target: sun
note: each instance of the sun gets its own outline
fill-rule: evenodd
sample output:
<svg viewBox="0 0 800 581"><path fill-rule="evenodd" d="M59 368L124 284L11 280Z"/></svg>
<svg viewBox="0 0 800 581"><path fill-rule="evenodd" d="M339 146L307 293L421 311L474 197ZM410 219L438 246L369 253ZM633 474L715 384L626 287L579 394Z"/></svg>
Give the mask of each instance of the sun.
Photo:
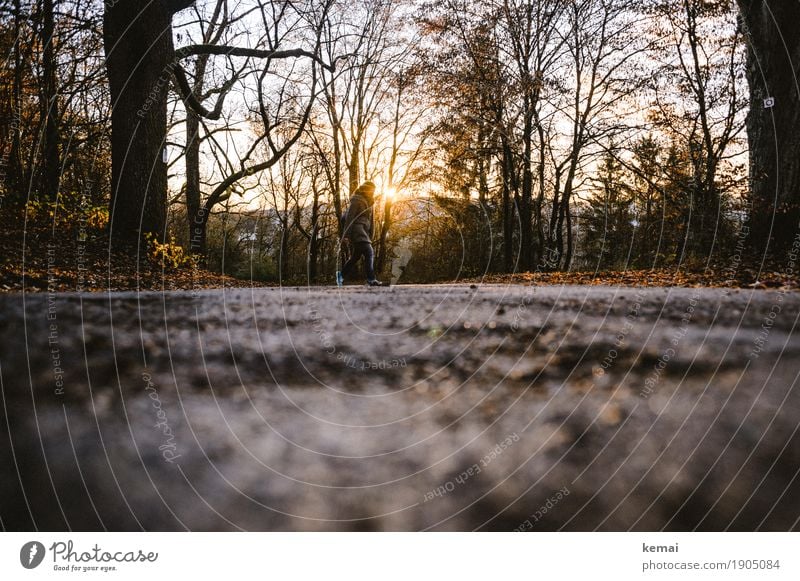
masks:
<svg viewBox="0 0 800 581"><path fill-rule="evenodd" d="M397 193L397 189L391 186L388 186L383 189L384 196L388 199L393 199L396 197Z"/></svg>

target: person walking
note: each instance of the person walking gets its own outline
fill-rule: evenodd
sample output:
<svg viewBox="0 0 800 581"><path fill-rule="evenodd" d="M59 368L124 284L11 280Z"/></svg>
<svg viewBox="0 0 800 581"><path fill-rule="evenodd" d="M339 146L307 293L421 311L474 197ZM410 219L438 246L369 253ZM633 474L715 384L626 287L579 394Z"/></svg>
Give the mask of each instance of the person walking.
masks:
<svg viewBox="0 0 800 581"><path fill-rule="evenodd" d="M341 285L347 279L359 260L363 256L368 286L386 286L382 282L376 279L374 268L374 250L372 245L373 223L373 208L376 186L372 181L366 181L359 186L351 197L349 207L344 217L343 239L349 239L352 250L352 254L343 267L341 272L337 274L337 284Z"/></svg>

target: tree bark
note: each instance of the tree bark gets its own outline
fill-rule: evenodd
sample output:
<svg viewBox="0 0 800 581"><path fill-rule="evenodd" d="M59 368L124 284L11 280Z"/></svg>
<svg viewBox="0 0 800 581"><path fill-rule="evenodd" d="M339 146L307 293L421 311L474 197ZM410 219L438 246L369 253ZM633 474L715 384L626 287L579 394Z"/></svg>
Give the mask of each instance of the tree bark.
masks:
<svg viewBox="0 0 800 581"><path fill-rule="evenodd" d="M164 235L167 193L167 167L162 157L167 133L167 98L174 52L171 23L172 11L184 7L164 0L141 3L133 0L117 0L105 3L104 22L104 43L112 107L112 171L110 217L111 238L113 243L136 244L145 233L152 233L161 239Z"/></svg>
<svg viewBox="0 0 800 581"><path fill-rule="evenodd" d="M533 104L530 99L526 97L524 101L525 116L524 114L523 149L522 190L520 208L520 238L521 270L530 272L533 268L532 255L533 246L532 225L532 202L533 180L532 168L533 112Z"/></svg>
<svg viewBox="0 0 800 581"><path fill-rule="evenodd" d="M752 249L760 255L768 249L776 254L788 248L797 229L800 216L800 90L798 86L797 67L800 62L800 4L795 0L737 0L748 41L747 60L747 75L750 91L750 109L746 121L749 146L750 183L752 201L751 217ZM771 106L765 99L774 100Z"/></svg>
<svg viewBox="0 0 800 581"><path fill-rule="evenodd" d="M381 273L386 265L388 232L392 224L391 218L392 200L388 197L384 202L384 209L378 243L378 250L376 254L375 267L377 273Z"/></svg>
<svg viewBox="0 0 800 581"><path fill-rule="evenodd" d="M320 243L319 236L319 221L320 197L319 192L315 186L313 194L311 218L311 229L309 241L308 270L308 275L309 283L316 283L318 276L319 248Z"/></svg>
<svg viewBox="0 0 800 581"><path fill-rule="evenodd" d="M40 194L47 199L55 201L59 191L61 167L59 148L59 115L56 74L54 4L53 0L44 0L42 4L42 18L41 41L43 46L42 65L42 84L40 96L41 117L43 126L42 155L42 167L40 175Z"/></svg>
<svg viewBox="0 0 800 581"><path fill-rule="evenodd" d="M513 161L513 155L506 136L501 136L502 148L502 206L503 228L503 258L504 272L509 273L514 270L513 227L513 216L511 200L513 185L513 176L514 172Z"/></svg>
<svg viewBox="0 0 800 581"><path fill-rule="evenodd" d="M25 182L25 173L22 158L22 129L21 125L22 113L23 78L23 66L24 58L21 47L23 15L20 0L15 0L13 4L14 34L17 40L13 46L14 61L13 76L13 84L11 94L11 121L9 125L10 131L9 173L6 177L6 191L10 192L11 199L17 203L24 203L26 196L23 190Z"/></svg>
<svg viewBox="0 0 800 581"><path fill-rule="evenodd" d="M352 149L348 167L350 196L352 196L360 184L360 170L359 166L360 162L360 146L361 148L360 138L355 138L352 144Z"/></svg>
<svg viewBox="0 0 800 581"><path fill-rule="evenodd" d="M205 223L201 215L201 196L199 163L200 153L200 145L199 132L200 120L199 115L187 107L186 116L186 156L185 160L186 174L186 194L187 216L190 240L190 253L203 256L206 250L205 245Z"/></svg>
<svg viewBox="0 0 800 581"><path fill-rule="evenodd" d="M536 123L539 140L537 168L538 192L534 212L537 243L534 255L532 257L533 262L535 269L541 269L544 265L545 246L544 221L543 210L545 190L547 186L545 173L546 169L546 143L544 130L537 115Z"/></svg>

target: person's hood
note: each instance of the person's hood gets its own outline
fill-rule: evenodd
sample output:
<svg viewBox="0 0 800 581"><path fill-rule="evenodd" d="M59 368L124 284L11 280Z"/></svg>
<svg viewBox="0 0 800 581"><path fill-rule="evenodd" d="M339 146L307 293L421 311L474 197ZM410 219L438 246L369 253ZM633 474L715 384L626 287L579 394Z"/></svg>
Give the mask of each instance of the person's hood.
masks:
<svg viewBox="0 0 800 581"><path fill-rule="evenodd" d="M370 181L366 181L359 186L355 191L354 194L361 194L370 206L374 203L374 196L376 188L374 183Z"/></svg>
<svg viewBox="0 0 800 581"><path fill-rule="evenodd" d="M359 196L364 199L368 206L372 206L374 201L374 195L371 195L368 190L358 190L353 194L353 198Z"/></svg>

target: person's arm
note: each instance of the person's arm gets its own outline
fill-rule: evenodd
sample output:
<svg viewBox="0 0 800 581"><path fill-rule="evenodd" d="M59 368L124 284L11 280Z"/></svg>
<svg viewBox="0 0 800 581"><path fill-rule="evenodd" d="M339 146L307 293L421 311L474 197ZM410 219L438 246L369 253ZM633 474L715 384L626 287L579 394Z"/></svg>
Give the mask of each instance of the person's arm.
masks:
<svg viewBox="0 0 800 581"><path fill-rule="evenodd" d="M366 231L368 222L368 215L369 209L367 205L361 197L356 197L353 203L353 209L355 214L354 221L358 222L364 226Z"/></svg>
<svg viewBox="0 0 800 581"><path fill-rule="evenodd" d="M348 208L345 213L344 220L343 232L346 237L351 230L352 226L358 217L357 199L351 200Z"/></svg>

